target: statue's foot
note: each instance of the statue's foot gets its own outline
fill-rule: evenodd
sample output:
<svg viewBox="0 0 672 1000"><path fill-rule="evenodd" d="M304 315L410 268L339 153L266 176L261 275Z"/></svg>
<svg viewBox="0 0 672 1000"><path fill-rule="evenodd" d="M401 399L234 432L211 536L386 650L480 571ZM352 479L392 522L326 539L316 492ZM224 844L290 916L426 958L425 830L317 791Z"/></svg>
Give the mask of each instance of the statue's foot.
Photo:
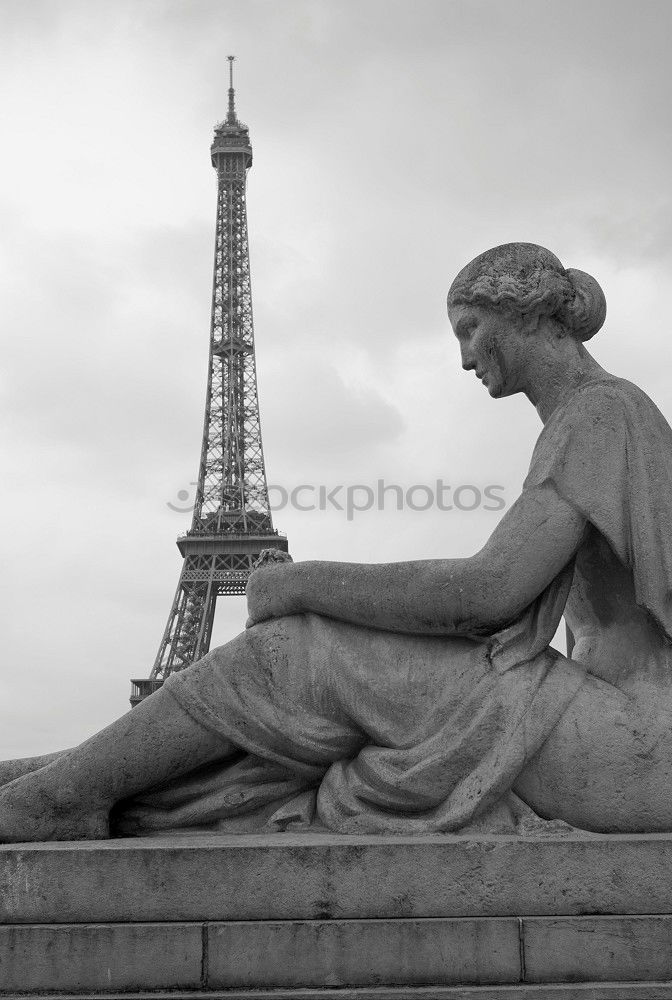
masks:
<svg viewBox="0 0 672 1000"><path fill-rule="evenodd" d="M61 787L55 795L53 789L55 775L44 776L44 771L37 771L12 781L0 789L0 843L105 839L109 837L109 803L96 802L93 796L85 800L70 796Z"/></svg>
<svg viewBox="0 0 672 1000"><path fill-rule="evenodd" d="M40 769L60 757L65 751L61 752L33 757L0 761L0 787L5 785L17 778Z"/></svg>

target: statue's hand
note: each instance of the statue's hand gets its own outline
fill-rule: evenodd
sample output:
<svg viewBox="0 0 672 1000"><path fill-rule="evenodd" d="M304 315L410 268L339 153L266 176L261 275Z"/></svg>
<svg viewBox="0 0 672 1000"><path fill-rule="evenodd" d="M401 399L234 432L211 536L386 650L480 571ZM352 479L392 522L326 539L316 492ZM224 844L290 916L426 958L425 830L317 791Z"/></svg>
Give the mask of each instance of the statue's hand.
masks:
<svg viewBox="0 0 672 1000"><path fill-rule="evenodd" d="M246 624L246 628L263 621L295 613L299 610L297 604L296 597L292 584L294 573L291 556L277 549L264 549L254 565L247 584L246 592L249 616Z"/></svg>
<svg viewBox="0 0 672 1000"><path fill-rule="evenodd" d="M253 572L259 568L268 564L293 562L292 557L286 552L276 548L269 548L261 550L260 554L253 564L252 570Z"/></svg>

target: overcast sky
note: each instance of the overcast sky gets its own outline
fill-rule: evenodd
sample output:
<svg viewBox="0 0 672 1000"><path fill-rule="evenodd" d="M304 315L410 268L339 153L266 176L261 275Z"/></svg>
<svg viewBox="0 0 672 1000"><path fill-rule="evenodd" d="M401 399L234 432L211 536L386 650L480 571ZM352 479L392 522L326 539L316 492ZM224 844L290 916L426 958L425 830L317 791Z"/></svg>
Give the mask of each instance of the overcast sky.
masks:
<svg viewBox="0 0 672 1000"><path fill-rule="evenodd" d="M148 677L182 565L174 538L189 527L189 514L171 511L193 487L199 453L207 362L216 179L208 158L213 126L226 115L227 54L236 54L237 108L250 129L255 161L247 181L253 294L263 436L269 481L282 486L413 485L499 485L508 506L519 491L540 423L526 399L492 401L473 375L462 372L445 315L445 292L458 269L478 252L499 243L523 239L547 245L568 265L592 271L605 288L610 315L593 351L604 366L639 383L672 418L668 315L672 278L670 2L646 0L281 0L0 0L0 213L2 461L2 668L0 672L0 758L42 752L74 744L128 708L129 677ZM372 561L470 554L481 546L501 515L483 510L396 510L392 496L385 511L358 512L277 510L275 520L296 559L329 558ZM220 601L215 636L221 642L238 632L245 618L241 600Z"/></svg>

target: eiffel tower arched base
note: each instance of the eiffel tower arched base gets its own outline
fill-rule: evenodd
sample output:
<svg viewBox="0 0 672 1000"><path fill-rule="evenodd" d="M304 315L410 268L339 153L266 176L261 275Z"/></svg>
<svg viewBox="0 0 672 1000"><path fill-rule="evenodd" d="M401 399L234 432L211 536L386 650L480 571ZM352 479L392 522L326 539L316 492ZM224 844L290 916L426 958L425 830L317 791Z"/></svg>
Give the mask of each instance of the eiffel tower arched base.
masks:
<svg viewBox="0 0 672 1000"><path fill-rule="evenodd" d="M132 679L131 707L135 705L162 686L164 679L172 672L181 670L202 657L210 648L217 598L225 596L244 595L249 574L255 561L264 549L275 548L287 553L288 545L286 537L274 532L263 534L188 534L178 539L178 546L184 558L181 574L153 671L148 679Z"/></svg>

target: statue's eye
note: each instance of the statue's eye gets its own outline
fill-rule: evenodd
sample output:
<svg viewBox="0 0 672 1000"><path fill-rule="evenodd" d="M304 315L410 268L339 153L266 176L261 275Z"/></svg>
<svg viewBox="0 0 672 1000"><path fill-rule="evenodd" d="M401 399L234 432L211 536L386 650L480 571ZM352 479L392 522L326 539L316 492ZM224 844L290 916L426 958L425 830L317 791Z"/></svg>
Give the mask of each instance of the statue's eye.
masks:
<svg viewBox="0 0 672 1000"><path fill-rule="evenodd" d="M472 334L477 325L476 320L470 320L460 325L459 334L460 338L468 339Z"/></svg>

